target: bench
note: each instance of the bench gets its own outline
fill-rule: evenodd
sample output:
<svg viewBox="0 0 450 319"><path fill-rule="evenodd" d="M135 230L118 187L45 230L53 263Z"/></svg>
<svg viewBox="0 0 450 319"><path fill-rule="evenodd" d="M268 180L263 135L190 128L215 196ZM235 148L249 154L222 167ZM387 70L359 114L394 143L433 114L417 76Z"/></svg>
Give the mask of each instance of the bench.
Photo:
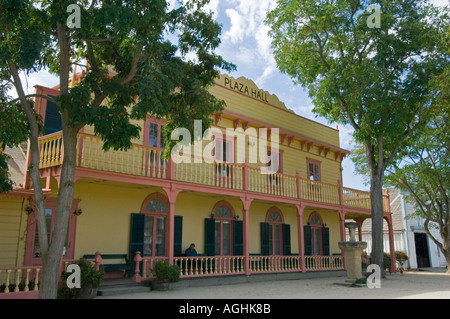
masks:
<svg viewBox="0 0 450 319"><path fill-rule="evenodd" d="M103 268L105 272L110 271L125 271L124 276L125 278L131 269L131 267L127 254L102 254L100 255L102 259L102 260L109 259L118 259L125 260L125 263L120 263L104 264L102 263ZM85 260L86 259L94 259L96 255L84 255Z"/></svg>

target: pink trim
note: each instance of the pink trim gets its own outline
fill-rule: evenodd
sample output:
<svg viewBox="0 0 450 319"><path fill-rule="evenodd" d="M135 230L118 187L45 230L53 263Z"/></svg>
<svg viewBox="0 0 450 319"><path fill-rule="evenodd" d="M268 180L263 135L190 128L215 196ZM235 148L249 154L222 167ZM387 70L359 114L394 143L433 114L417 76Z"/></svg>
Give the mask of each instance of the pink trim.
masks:
<svg viewBox="0 0 450 319"><path fill-rule="evenodd" d="M23 299L38 299L39 295L39 291L29 291L27 292L23 291L21 292L14 292L4 293L0 293L0 300Z"/></svg>
<svg viewBox="0 0 450 319"><path fill-rule="evenodd" d="M174 233L170 232L171 224L174 224L170 220L170 204L166 196L160 193L153 193L146 198L142 204L140 213L143 214L157 218L158 217L165 217L165 241L166 243L170 241L171 235L169 235ZM166 206L168 211L164 212L154 211L154 212L145 210L147 206L153 199L158 199L163 201ZM152 255L152 257L158 257L154 255L156 251L156 245L157 225L156 218L153 224L153 226ZM170 249L166 244L165 249L164 256L168 256ZM173 247L172 249L172 256L173 254Z"/></svg>
<svg viewBox="0 0 450 319"><path fill-rule="evenodd" d="M279 128L280 135L285 134L299 138L299 139L307 142L313 144L321 145L331 149L329 150L337 151L341 153L349 155L351 152L347 150L341 148L309 137L302 135L298 133L287 130L283 128ZM257 126L269 128L277 128L274 126L269 124L249 117L229 111L230 110L225 110L221 113L240 119L242 123L243 122L247 122L256 124ZM293 112L289 114L295 115Z"/></svg>
<svg viewBox="0 0 450 319"><path fill-rule="evenodd" d="M42 265L42 259L39 257L33 257L35 240L36 228L36 212L34 211L29 215L28 219L25 251L24 266L38 266ZM71 213L69 217L69 222L67 248L66 256L63 256L63 260L74 259L75 244L76 226L77 216ZM46 198L46 209L52 209L53 213L51 223L51 228L53 230L53 225L54 219L57 200L56 198ZM74 200L72 205L71 212L78 210L78 206L79 200ZM30 207L34 207L33 199L30 199ZM51 235L51 229L50 231L50 237Z"/></svg>
<svg viewBox="0 0 450 319"><path fill-rule="evenodd" d="M228 221L230 222L234 220L235 216L235 212L233 206L228 202L224 200L221 200L214 205L213 212L214 216L211 217L220 222L220 253L216 253L216 256L225 256L222 251L223 247L223 223L224 221ZM230 211L232 215L231 217L216 217L215 215L218 209L223 206L227 207ZM233 228L230 223L229 245L230 251L230 255L233 255L233 247L232 243L233 233Z"/></svg>

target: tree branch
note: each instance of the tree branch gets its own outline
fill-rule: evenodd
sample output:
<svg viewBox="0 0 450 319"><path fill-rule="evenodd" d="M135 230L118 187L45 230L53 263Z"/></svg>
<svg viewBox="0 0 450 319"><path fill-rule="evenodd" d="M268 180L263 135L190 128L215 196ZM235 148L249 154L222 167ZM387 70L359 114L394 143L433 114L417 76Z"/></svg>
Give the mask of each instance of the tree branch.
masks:
<svg viewBox="0 0 450 319"><path fill-rule="evenodd" d="M31 94L23 96L27 99L31 97L38 97L46 99L59 106L59 102L55 101L52 97L46 95L40 94ZM20 97L11 101L11 103L15 103L22 100L21 99Z"/></svg>

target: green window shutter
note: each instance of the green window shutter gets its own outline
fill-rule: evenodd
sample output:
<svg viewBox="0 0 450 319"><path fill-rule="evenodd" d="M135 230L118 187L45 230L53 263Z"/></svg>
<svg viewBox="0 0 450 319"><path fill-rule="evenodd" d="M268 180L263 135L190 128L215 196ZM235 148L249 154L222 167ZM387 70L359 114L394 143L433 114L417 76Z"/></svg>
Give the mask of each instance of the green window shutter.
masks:
<svg viewBox="0 0 450 319"><path fill-rule="evenodd" d="M304 227L304 243L305 253L304 251L305 256L309 256L312 255L312 240L311 227L306 225Z"/></svg>
<svg viewBox="0 0 450 319"><path fill-rule="evenodd" d="M330 251L329 234L329 228L325 227L323 227L322 230L322 242L323 248L322 246L324 256L328 256L330 255Z"/></svg>
<svg viewBox="0 0 450 319"><path fill-rule="evenodd" d="M182 255L182 239L183 221L183 217L181 216L174 216L174 256L177 257Z"/></svg>
<svg viewBox="0 0 450 319"><path fill-rule="evenodd" d="M46 112L45 116L44 125L44 134L46 135L54 133L62 130L62 123L60 111L59 106L52 102L47 100ZM54 95L49 97L54 98Z"/></svg>
<svg viewBox="0 0 450 319"><path fill-rule="evenodd" d="M269 255L270 251L269 246L269 238L270 234L269 225L268 223L261 223L261 254L265 256L268 255Z"/></svg>
<svg viewBox="0 0 450 319"><path fill-rule="evenodd" d="M234 220L233 225L233 252L234 256L243 256L243 221L238 220Z"/></svg>
<svg viewBox="0 0 450 319"><path fill-rule="evenodd" d="M214 256L215 254L215 220L211 218L207 218L206 220L205 218L205 254L208 256Z"/></svg>
<svg viewBox="0 0 450 319"><path fill-rule="evenodd" d="M291 240L290 225L288 224L283 224L282 226L282 230L283 244L282 242L283 250L283 255L287 256L291 255Z"/></svg>
<svg viewBox="0 0 450 319"><path fill-rule="evenodd" d="M144 246L143 241L144 243L144 232L145 214L131 214L130 242L129 257L131 267L130 276L134 276L136 264L134 261L135 256L137 251L143 252Z"/></svg>

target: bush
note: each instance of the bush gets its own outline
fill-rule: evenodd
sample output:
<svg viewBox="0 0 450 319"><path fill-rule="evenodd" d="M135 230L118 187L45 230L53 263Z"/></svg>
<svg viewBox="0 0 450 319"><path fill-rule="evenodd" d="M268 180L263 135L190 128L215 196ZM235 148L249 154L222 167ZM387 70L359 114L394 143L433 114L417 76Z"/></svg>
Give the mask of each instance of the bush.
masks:
<svg viewBox="0 0 450 319"><path fill-rule="evenodd" d="M81 288L77 288L69 289L67 286L67 280L72 273L69 273L65 271L61 274L62 282L62 286L59 291L59 298L75 298L80 294L80 290L85 288L95 288L99 287L102 282L104 277L104 273L103 269L97 270L95 265L82 257L78 262L74 263L80 267L80 280Z"/></svg>
<svg viewBox="0 0 450 319"><path fill-rule="evenodd" d="M180 275L180 269L178 265L169 265L169 263L166 259L165 261L157 261L153 270L154 275L160 280L167 280L171 282L175 282L179 281Z"/></svg>

